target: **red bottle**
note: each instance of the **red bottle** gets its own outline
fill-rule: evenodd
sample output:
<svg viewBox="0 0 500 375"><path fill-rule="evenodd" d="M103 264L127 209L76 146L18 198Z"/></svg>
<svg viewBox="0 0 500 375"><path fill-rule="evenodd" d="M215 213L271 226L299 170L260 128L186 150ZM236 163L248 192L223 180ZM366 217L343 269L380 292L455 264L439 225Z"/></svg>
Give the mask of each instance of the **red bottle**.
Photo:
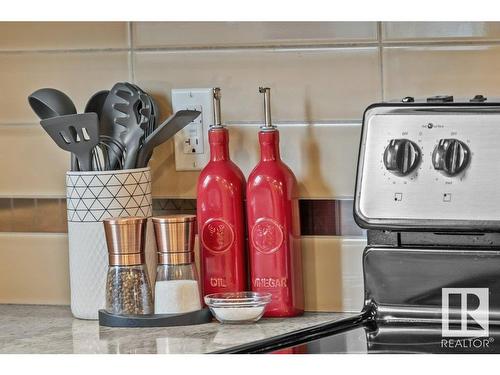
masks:
<svg viewBox="0 0 500 375"><path fill-rule="evenodd" d="M266 309L265 316L274 317L296 316L303 313L304 304L298 204L296 179L293 173L280 159L279 148L279 133L275 127L271 125L270 104L270 88L260 88L259 92L264 93L265 124L259 133L259 138L261 153L261 159L248 178L247 189L247 208L251 289L260 292L268 292L272 294L272 300Z"/></svg>
<svg viewBox="0 0 500 375"><path fill-rule="evenodd" d="M210 160L201 173L198 180L197 195L197 208L198 230L201 251L200 255L202 287L204 296L211 293L245 291L247 283L245 244L244 207L245 179L240 169L230 160L228 144L229 140L227 129L220 124L220 89L214 88L214 110L215 118L214 125L209 129Z"/></svg>

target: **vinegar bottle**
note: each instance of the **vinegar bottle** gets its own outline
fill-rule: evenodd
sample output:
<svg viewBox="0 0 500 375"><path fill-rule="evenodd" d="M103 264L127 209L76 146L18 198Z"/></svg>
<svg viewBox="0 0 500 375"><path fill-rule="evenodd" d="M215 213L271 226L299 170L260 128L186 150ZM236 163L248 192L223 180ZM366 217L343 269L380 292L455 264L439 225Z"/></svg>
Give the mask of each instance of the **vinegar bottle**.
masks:
<svg viewBox="0 0 500 375"><path fill-rule="evenodd" d="M299 219L296 178L288 166L280 159L279 146L279 131L271 124L270 97L270 88L260 88L259 91L264 94L265 125L261 127L259 134L260 152L260 160L249 176L246 189L250 268L251 290L259 292L269 292L272 296L272 300L266 309L265 316L272 317L282 317L299 315L303 313L304 299L303 293Z"/></svg>
<svg viewBox="0 0 500 375"><path fill-rule="evenodd" d="M220 88L214 88L214 125L210 127L208 136L210 148L210 160L199 176L197 190L197 202L198 232L200 240L200 262L203 296L214 293L246 291L247 282L245 244L244 205L245 179L240 169L230 160L228 144L229 140L227 129L221 125L220 102Z"/></svg>

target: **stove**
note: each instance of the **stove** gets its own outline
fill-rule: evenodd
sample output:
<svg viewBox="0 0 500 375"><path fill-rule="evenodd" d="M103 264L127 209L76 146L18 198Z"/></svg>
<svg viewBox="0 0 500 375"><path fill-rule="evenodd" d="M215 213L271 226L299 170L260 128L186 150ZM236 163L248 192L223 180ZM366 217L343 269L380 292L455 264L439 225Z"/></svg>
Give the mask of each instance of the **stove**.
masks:
<svg viewBox="0 0 500 375"><path fill-rule="evenodd" d="M359 226L367 230L367 245L363 254L365 301L363 310L354 317L232 349L231 352L246 353L500 353L500 101L489 101L481 94L472 99L455 101L452 96L437 96L418 101L407 96L402 101L373 104L366 109L363 118L354 203L354 217Z"/></svg>

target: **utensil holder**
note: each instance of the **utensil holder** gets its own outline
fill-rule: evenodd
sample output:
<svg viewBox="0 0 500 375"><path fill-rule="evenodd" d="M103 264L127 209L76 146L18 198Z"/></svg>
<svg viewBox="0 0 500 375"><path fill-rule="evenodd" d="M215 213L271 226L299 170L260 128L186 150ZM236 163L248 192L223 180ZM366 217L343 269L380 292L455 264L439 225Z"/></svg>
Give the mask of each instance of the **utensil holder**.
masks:
<svg viewBox="0 0 500 375"><path fill-rule="evenodd" d="M72 171L66 173L67 208L71 299L71 311L75 318L98 320L98 311L105 308L105 293L108 262L108 254L104 230L102 221L107 218L135 216L152 217L151 178L150 168L141 168L125 170L80 172ZM152 225L149 221L145 248L146 262L151 282L154 283L156 272L156 247Z"/></svg>

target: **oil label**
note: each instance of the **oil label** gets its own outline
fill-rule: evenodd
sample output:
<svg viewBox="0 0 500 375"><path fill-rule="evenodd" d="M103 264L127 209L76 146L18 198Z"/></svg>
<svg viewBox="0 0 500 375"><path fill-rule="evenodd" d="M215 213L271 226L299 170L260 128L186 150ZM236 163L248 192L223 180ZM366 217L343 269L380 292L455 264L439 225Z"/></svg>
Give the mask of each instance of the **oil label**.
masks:
<svg viewBox="0 0 500 375"><path fill-rule="evenodd" d="M220 287L225 288L227 287L226 283L225 278L219 278L211 277L210 280L210 286L213 287Z"/></svg>
<svg viewBox="0 0 500 375"><path fill-rule="evenodd" d="M224 219L220 218L216 218L207 221L204 225L202 229L202 233L201 238L203 244L205 248L213 252L218 253L223 252L229 248L234 242L234 232L232 228Z"/></svg>

